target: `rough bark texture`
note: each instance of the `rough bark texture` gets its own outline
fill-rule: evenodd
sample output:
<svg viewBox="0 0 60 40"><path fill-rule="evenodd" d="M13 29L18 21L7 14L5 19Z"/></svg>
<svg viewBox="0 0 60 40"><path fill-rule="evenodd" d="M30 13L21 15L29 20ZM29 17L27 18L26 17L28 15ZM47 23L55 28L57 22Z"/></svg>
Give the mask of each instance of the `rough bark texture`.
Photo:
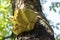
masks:
<svg viewBox="0 0 60 40"><path fill-rule="evenodd" d="M39 14L37 14L39 19L38 20L35 24L34 29L29 31L26 31L22 33L16 37L15 36L15 40L55 40L54 37L54 33L50 25L49 24L48 20L46 19L42 11L42 9L41 4L39 0L17 0L12 0L13 13L17 7L18 10L20 6L23 2L25 6L25 8L33 9L31 10L33 10L38 13ZM21 4L20 3L20 1L21 1ZM18 5L19 5L19 6L18 7Z"/></svg>

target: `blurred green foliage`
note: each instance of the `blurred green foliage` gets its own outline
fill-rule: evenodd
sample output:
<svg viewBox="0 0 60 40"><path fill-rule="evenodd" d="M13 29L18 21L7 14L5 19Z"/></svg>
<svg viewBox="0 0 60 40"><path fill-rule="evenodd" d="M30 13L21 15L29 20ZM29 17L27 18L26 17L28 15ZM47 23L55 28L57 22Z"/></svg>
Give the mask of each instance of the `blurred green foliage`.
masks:
<svg viewBox="0 0 60 40"><path fill-rule="evenodd" d="M60 7L60 2L52 2L50 8L50 10L52 10L56 12L56 8Z"/></svg>
<svg viewBox="0 0 60 40"><path fill-rule="evenodd" d="M58 11L55 9L60 7L60 2L52 2L50 7L49 7L51 12L52 9L55 13L56 12ZM52 25L50 25L54 28L52 29L57 28L55 29L60 30L58 26L59 24L60 26L60 23L56 23L56 25L53 25L53 21L52 23L50 20L50 22ZM55 40L60 40L60 36L59 36L56 34ZM59 12L60 12L60 11L59 10Z"/></svg>
<svg viewBox="0 0 60 40"><path fill-rule="evenodd" d="M56 40L60 40L60 36L58 34L55 39Z"/></svg>
<svg viewBox="0 0 60 40"><path fill-rule="evenodd" d="M10 28L11 30L11 25L12 25L9 19L9 17L12 12L12 6L10 0L0 0L0 40L5 37L9 35L11 35L11 31Z"/></svg>

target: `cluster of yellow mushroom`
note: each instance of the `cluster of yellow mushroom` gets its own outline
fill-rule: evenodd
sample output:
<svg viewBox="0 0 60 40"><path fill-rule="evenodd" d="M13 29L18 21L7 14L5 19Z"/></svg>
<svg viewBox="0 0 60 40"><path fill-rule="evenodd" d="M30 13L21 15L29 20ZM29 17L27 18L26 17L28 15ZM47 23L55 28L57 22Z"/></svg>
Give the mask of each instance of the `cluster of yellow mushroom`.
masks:
<svg viewBox="0 0 60 40"><path fill-rule="evenodd" d="M25 31L28 31L33 29L35 24L37 20L37 15L33 10L29 9L24 9L18 10L16 9L14 13L14 15L11 19L11 20L13 24L13 30L12 28L13 33L17 35Z"/></svg>

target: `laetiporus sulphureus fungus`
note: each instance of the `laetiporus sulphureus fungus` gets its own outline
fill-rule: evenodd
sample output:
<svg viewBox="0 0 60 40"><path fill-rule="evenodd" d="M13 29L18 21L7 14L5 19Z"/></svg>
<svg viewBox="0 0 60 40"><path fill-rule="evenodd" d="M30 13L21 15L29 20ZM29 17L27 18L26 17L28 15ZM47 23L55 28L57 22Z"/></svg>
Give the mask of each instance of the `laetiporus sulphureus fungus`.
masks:
<svg viewBox="0 0 60 40"><path fill-rule="evenodd" d="M29 9L24 9L18 10L16 9L14 13L14 15L11 19L11 20L13 24L13 29L12 29L14 34L18 35L19 34L25 31L28 31L33 29L34 27L35 22L36 24L37 19L37 15L33 10Z"/></svg>

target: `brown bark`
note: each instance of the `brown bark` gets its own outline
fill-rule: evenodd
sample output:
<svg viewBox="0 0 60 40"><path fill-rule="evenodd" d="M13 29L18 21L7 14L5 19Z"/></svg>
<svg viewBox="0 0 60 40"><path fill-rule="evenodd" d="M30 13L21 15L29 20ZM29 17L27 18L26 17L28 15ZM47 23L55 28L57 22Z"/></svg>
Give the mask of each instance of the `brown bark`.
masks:
<svg viewBox="0 0 60 40"><path fill-rule="evenodd" d="M19 9L22 4L24 3L26 9L27 8L31 9L38 13L37 15L40 16L37 18L39 18L35 25L33 30L27 31L26 31L22 33L16 37L15 36L15 40L55 40L54 37L54 33L50 25L49 24L48 20L46 19L42 11L42 9L40 1L38 0L12 0L12 4L13 12L17 9ZM22 2L20 5L20 1ZM18 7L18 5L19 5L19 6Z"/></svg>

